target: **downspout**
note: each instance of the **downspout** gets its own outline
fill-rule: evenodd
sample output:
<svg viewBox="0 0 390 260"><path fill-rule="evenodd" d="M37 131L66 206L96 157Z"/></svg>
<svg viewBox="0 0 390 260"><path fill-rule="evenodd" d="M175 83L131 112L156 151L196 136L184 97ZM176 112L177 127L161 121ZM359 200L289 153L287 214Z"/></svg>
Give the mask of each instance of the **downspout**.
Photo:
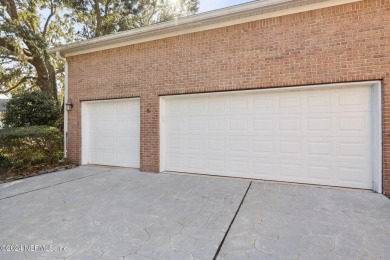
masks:
<svg viewBox="0 0 390 260"><path fill-rule="evenodd" d="M67 150L68 142L67 144L68 136L68 113L67 109L66 104L68 101L68 63L65 57L61 56L61 53L57 51L56 54L57 57L65 63L65 73L64 92L64 105L63 103L64 109L64 157L66 160L67 156Z"/></svg>

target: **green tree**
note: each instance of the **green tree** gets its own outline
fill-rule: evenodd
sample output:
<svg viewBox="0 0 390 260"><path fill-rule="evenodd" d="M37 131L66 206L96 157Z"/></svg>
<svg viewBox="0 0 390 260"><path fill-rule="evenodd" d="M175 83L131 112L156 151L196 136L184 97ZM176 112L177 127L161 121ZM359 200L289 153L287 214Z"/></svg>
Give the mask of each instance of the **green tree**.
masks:
<svg viewBox="0 0 390 260"><path fill-rule="evenodd" d="M57 99L57 75L63 72L63 64L54 56L50 56L47 51L49 46L67 42L73 39L73 35L71 19L66 13L65 7L63 1L59 0L0 0L0 93L7 93L21 87L28 88L35 87L39 89L48 96Z"/></svg>
<svg viewBox="0 0 390 260"><path fill-rule="evenodd" d="M80 30L77 32L77 36L82 39L87 38L92 38L101 36L116 32L128 30L174 19L180 17L193 14L198 11L199 0L67 0L74 12L74 21L82 25Z"/></svg>
<svg viewBox="0 0 390 260"><path fill-rule="evenodd" d="M6 127L19 127L34 126L45 125L52 126L56 124L57 120L59 120L61 116L60 110L55 99L53 98L48 98L46 94L38 90L30 92L31 91L23 91L19 93L14 94L11 99L7 102L6 106L6 110L3 118L3 122Z"/></svg>
<svg viewBox="0 0 390 260"><path fill-rule="evenodd" d="M167 20L197 12L199 0L0 0L0 94L8 93L20 89L39 89L49 97L58 100L58 91L63 81L64 70L63 63L53 55L48 54L47 49L51 46L61 45L76 39L81 40L109 34L115 32L127 30ZM80 28L75 35L73 28Z"/></svg>

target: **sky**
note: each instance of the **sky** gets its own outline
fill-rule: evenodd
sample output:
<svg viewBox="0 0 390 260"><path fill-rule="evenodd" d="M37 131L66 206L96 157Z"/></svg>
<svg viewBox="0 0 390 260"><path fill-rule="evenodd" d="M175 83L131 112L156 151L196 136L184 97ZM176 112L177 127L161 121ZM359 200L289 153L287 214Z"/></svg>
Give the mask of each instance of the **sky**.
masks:
<svg viewBox="0 0 390 260"><path fill-rule="evenodd" d="M235 5L236 5L253 1L254 0L224 0L226 1L220 0L200 0L200 4L199 13L210 11ZM8 96L5 96L0 94L0 99L3 98L8 98Z"/></svg>
<svg viewBox="0 0 390 260"><path fill-rule="evenodd" d="M224 0L226 1L220 0L200 0L200 6L199 13L209 11L226 7L240 4L253 1L254 0Z"/></svg>

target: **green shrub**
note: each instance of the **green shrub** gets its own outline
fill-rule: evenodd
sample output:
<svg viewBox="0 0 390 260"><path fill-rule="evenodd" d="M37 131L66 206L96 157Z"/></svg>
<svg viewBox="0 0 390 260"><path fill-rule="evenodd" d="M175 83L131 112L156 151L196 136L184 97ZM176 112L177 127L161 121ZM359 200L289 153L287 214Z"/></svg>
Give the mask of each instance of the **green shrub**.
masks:
<svg viewBox="0 0 390 260"><path fill-rule="evenodd" d="M46 126L34 126L30 127L8 128L0 130L0 168L22 169L39 164L57 164L63 157L63 136L58 128Z"/></svg>
<svg viewBox="0 0 390 260"><path fill-rule="evenodd" d="M3 122L6 127L21 127L41 125L48 125L53 126L59 120L61 115L59 106L54 99L49 97L40 91L31 91L33 92L24 91L24 92L13 94L11 99L7 102L6 106L6 110L4 114Z"/></svg>
<svg viewBox="0 0 390 260"><path fill-rule="evenodd" d="M0 149L0 173L2 173L2 170L5 169L10 168L11 166L10 162L9 162L5 156L3 156L2 151L2 149Z"/></svg>

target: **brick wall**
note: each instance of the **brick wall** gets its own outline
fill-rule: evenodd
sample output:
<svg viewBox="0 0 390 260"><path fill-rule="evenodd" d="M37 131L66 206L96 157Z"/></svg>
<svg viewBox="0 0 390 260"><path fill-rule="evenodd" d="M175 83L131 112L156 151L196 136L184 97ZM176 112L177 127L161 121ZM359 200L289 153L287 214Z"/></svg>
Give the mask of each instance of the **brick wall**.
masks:
<svg viewBox="0 0 390 260"><path fill-rule="evenodd" d="M384 178L385 192L390 196L390 0L367 0L367 1L296 14L180 36L67 58L69 62L69 96L75 103L75 107L69 114L69 159L78 164L81 160L81 109L80 101L87 100L132 97L141 97L141 170L155 172L159 171L159 95L289 86L369 80L382 80L384 84L383 102L384 152Z"/></svg>

